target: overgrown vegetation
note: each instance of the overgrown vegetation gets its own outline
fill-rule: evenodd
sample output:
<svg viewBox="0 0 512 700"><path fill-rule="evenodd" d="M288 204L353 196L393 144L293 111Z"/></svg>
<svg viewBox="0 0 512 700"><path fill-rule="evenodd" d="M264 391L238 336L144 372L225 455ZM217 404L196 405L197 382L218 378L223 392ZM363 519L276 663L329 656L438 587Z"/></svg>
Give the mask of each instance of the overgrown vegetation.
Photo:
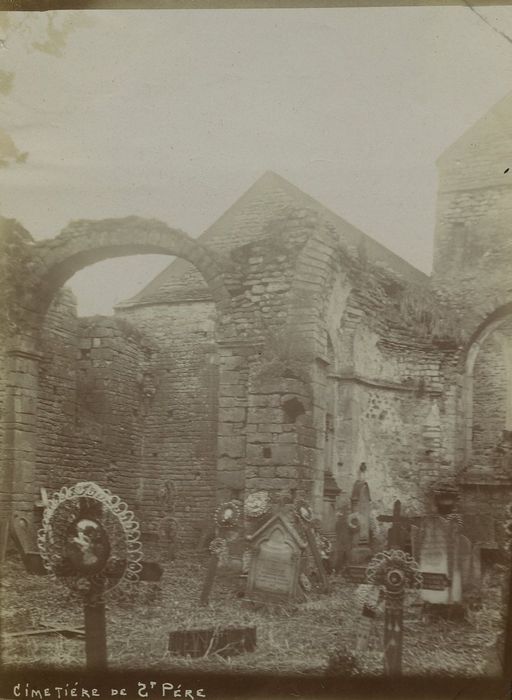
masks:
<svg viewBox="0 0 512 700"><path fill-rule="evenodd" d="M244 580L238 577L218 577L213 588L209 606L200 608L198 602L206 570L206 560L198 555L166 564L161 583L139 583L133 598L123 603L108 603L107 608L109 666L113 669L147 669L221 672L231 670L250 672L351 675L379 675L383 673L382 649L383 613L379 612L367 653L355 655L354 642L360 611L356 604L356 586L339 577L331 577L332 590L329 595L314 593L293 611L269 612L247 608L241 596ZM81 667L85 662L83 640L55 635L9 637L9 633L50 625L83 625L80 605L67 599L60 586L50 579L26 574L16 554L11 556L6 564L2 584L2 657L6 667L20 666L43 667L48 665L66 669ZM501 630L499 576L491 571L485 580L483 606L464 621L424 620L420 607L406 607L403 665L405 674L450 675L473 675L485 672L489 648ZM254 652L228 658L212 655L196 659L171 657L167 649L169 632L173 630L228 625L257 626L257 647Z"/></svg>
<svg viewBox="0 0 512 700"><path fill-rule="evenodd" d="M400 318L408 327L412 327L419 337L442 341L451 341L457 345L463 344L466 339L460 318L449 308L439 300L432 291L417 288L407 287L400 295L398 305L398 313Z"/></svg>

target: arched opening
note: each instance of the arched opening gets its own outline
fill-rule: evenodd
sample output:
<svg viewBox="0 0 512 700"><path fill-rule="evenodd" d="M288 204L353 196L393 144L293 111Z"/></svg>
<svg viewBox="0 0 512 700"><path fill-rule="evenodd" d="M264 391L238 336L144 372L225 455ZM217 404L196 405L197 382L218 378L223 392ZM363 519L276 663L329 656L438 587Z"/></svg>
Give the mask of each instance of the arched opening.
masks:
<svg viewBox="0 0 512 700"><path fill-rule="evenodd" d="M512 309L503 307L488 318L474 334L466 355L462 397L462 402L464 421L464 464L475 470L496 473L509 470L512 465Z"/></svg>
<svg viewBox="0 0 512 700"><path fill-rule="evenodd" d="M138 513L145 535L157 535L160 521L174 506L182 528L182 541L190 545L203 510L215 496L218 388L216 333L221 306L224 310L229 300L220 271L205 249L194 240L161 224L133 219L113 222L78 222L54 240L37 244L37 254L43 263L34 303L41 319L33 341L38 350L29 357L25 351L13 349L13 362L25 363L13 408L12 426L23 425L23 442L13 445L13 498L20 510L31 512L41 486L52 490L87 477L116 492ZM80 269L106 259L139 253L184 257L198 268L208 285L209 298L186 300L161 299L159 303L133 303L118 307L112 315L79 316L73 294L64 286ZM34 419L29 425L23 417L30 402ZM31 362L30 386L26 384L26 362ZM173 493L173 499L161 499L161 493Z"/></svg>

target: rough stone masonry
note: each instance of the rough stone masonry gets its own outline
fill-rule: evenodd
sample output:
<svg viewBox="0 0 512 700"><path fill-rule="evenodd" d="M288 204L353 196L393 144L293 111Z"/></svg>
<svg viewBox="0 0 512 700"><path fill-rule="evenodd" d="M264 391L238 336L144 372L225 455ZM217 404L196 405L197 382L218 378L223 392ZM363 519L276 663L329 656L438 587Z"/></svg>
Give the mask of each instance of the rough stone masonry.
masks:
<svg viewBox="0 0 512 700"><path fill-rule="evenodd" d="M32 517L41 486L53 490L87 477L113 490L133 506L147 536L157 531L162 493L171 486L183 546L195 544L201 524L219 500L263 489L308 498L321 519L332 507L325 484L338 486L336 509L347 503L361 462L365 462L375 508L387 513L397 497L411 514L426 512L439 479L455 483L467 512L494 509L509 499L512 485L512 241L511 237L512 191L512 101L510 94L438 159L439 189L433 274L428 277L274 173L267 173L197 240L156 220L135 218L73 222L54 239L37 242L16 221L3 219L0 259L2 267L2 371L0 382L2 453L1 507ZM112 317L79 318L66 283L75 272L102 259L141 253L162 253L178 258L136 297L118 305Z"/></svg>

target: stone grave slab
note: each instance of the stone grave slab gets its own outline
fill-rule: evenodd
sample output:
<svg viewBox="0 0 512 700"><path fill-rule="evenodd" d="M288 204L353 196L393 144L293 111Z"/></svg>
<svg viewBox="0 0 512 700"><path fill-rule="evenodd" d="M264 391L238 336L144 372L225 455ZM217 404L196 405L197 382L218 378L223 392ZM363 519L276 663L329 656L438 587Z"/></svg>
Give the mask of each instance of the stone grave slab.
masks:
<svg viewBox="0 0 512 700"><path fill-rule="evenodd" d="M306 542L301 538L291 524L278 513L271 518L258 530L247 538L250 543L252 555L248 574L246 600L268 603L280 603L284 604L294 601L302 595L299 589L299 572L301 556L306 546Z"/></svg>
<svg viewBox="0 0 512 700"><path fill-rule="evenodd" d="M14 514L10 526L10 531L22 558L27 573L40 575L46 573L37 546L36 535L28 519L22 515L18 514Z"/></svg>
<svg viewBox="0 0 512 700"><path fill-rule="evenodd" d="M359 603L361 606L361 614L356 627L355 650L359 653L365 652L368 648L371 635L375 625L375 621L377 613L377 609L381 596L380 588L362 584L359 589Z"/></svg>
<svg viewBox="0 0 512 700"><path fill-rule="evenodd" d="M352 538L352 546L350 556L351 563L356 564L361 564L367 562L371 557L372 552L370 545L370 512L371 500L369 487L367 482L359 478L354 484L351 496L351 520L357 520L357 528L354 532Z"/></svg>
<svg viewBox="0 0 512 700"><path fill-rule="evenodd" d="M450 522L438 515L424 517L420 527L411 526L411 539L414 559L418 561L420 570L424 576L429 574L442 574L447 580L445 584L440 583L437 589L428 588L422 588L421 597L426 602L434 604L448 604L450 600L450 586L448 582L450 578L451 560L453 553L451 549L452 543L451 539L452 527ZM441 582L441 577L435 577Z"/></svg>
<svg viewBox="0 0 512 700"><path fill-rule="evenodd" d="M475 587L475 579L473 575L473 549L472 544L468 538L463 534L455 529L452 535L453 539L453 558L451 576L450 603L461 603L465 594Z"/></svg>
<svg viewBox="0 0 512 700"><path fill-rule="evenodd" d="M336 521L335 538L333 558L333 567L338 572L342 571L349 561L351 546L351 534L348 522L348 507L344 507L337 515Z"/></svg>

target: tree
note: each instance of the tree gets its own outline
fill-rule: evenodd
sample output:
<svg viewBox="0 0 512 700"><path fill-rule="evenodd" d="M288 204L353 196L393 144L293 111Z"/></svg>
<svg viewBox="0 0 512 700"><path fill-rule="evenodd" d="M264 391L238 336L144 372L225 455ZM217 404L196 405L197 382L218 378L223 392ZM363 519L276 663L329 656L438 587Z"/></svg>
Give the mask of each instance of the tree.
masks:
<svg viewBox="0 0 512 700"><path fill-rule="evenodd" d="M92 26L93 22L90 16L84 12L58 12L54 11L45 13L35 12L0 12L0 52L8 51L9 45L20 41L26 51L44 53L57 58L63 57L69 35L78 29ZM9 133L4 128L0 127L0 167L8 167L16 163L21 164L27 160L28 153L20 150ZM0 69L0 104L8 99L15 88L15 70Z"/></svg>

